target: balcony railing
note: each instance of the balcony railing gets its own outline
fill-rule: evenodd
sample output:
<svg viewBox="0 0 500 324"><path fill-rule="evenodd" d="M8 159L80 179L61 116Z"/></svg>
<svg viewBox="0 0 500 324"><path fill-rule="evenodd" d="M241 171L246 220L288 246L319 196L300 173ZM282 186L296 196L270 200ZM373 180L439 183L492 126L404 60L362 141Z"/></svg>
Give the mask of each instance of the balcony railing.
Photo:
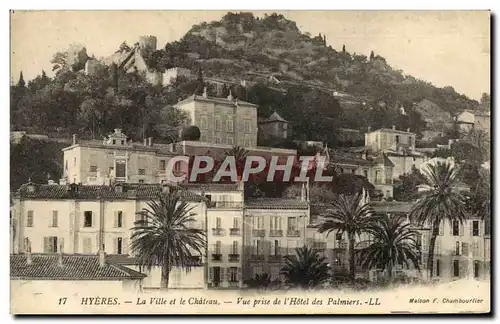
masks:
<svg viewBox="0 0 500 324"><path fill-rule="evenodd" d="M229 254L229 262L237 262L239 261L240 255L238 254Z"/></svg>
<svg viewBox="0 0 500 324"><path fill-rule="evenodd" d="M265 230L263 229L255 229L252 231L253 235L253 236L258 237L264 237L265 235Z"/></svg>
<svg viewBox="0 0 500 324"><path fill-rule="evenodd" d="M215 236L224 236L225 234L225 232L223 228L212 228L212 234Z"/></svg>
<svg viewBox="0 0 500 324"><path fill-rule="evenodd" d="M251 255L251 260L256 261L263 261L264 259L264 255L258 254L255 254Z"/></svg>
<svg viewBox="0 0 500 324"><path fill-rule="evenodd" d="M242 202L237 202L217 201L211 201L211 202L207 204L207 207L211 209L213 208L230 209L235 209L242 208Z"/></svg>
<svg viewBox="0 0 500 324"><path fill-rule="evenodd" d="M287 232L287 236L290 237L300 237L300 231L296 229L288 229Z"/></svg>
<svg viewBox="0 0 500 324"><path fill-rule="evenodd" d="M230 228L230 235L232 236L236 236L240 235L240 228Z"/></svg>
<svg viewBox="0 0 500 324"><path fill-rule="evenodd" d="M213 255L212 253L212 261L222 261L222 254L218 253L214 253Z"/></svg>
<svg viewBox="0 0 500 324"><path fill-rule="evenodd" d="M278 230L273 229L269 231L271 232L270 233L269 236L272 237L281 237L283 236L283 232L282 230Z"/></svg>
<svg viewBox="0 0 500 324"><path fill-rule="evenodd" d="M272 262L277 262L281 261L282 257L281 255L269 255L269 261Z"/></svg>

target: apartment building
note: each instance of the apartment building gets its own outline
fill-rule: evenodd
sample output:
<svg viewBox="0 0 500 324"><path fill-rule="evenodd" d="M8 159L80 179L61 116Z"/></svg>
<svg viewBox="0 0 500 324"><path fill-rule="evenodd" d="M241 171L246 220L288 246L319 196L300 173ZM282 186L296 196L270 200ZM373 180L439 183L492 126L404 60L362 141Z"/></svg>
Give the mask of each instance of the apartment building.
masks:
<svg viewBox="0 0 500 324"><path fill-rule="evenodd" d="M186 112L188 116L188 124L200 127L201 135L200 141L217 144L226 144L231 146L252 147L257 146L257 134L258 130L257 123L257 105L236 99L231 94L226 98L209 97L205 90L202 96L192 95L174 106Z"/></svg>
<svg viewBox="0 0 500 324"><path fill-rule="evenodd" d="M169 161L175 154L169 151L163 146L154 146L151 138L140 144L128 142L126 135L119 129L115 129L113 133L108 136L101 142L97 141L77 142L74 135L72 145L63 149L63 161L64 165L63 178L64 182L94 185L103 185L118 182L143 183L160 183L168 179L166 169ZM174 167L174 171L180 172L188 168L179 161Z"/></svg>
<svg viewBox="0 0 500 324"><path fill-rule="evenodd" d="M13 213L15 228L12 240L14 254L25 252L29 243L32 253L58 253L63 245L65 254L96 254L100 247L108 254L119 257L118 263L140 272L139 267L134 262L134 256L129 247L134 222L141 217L141 211L148 207L148 202L156 198L158 194L170 190L171 186L156 184L138 184L120 183L113 185L82 185L72 184L64 185L27 183L21 187L14 198ZM206 222L206 210L205 203L201 196L187 190L182 190L183 196L189 203L195 221L191 226L204 229ZM204 262L203 255L193 257L194 270L187 274L179 269L172 270L179 276L198 276L202 288L204 283ZM153 274L144 280L144 288L159 287L160 269L153 269ZM176 283L182 286L186 280L179 277L178 281L173 280L170 285L175 289Z"/></svg>

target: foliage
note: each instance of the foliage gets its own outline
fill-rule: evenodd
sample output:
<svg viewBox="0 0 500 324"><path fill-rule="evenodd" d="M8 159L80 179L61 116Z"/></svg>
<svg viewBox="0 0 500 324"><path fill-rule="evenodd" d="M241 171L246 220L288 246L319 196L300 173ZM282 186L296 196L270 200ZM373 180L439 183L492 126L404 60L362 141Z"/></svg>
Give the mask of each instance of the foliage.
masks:
<svg viewBox="0 0 500 324"><path fill-rule="evenodd" d="M244 282L247 286L248 288L253 289L276 289L280 287L281 283L279 280L271 280L271 277L266 273L260 273L262 274L257 274L252 278Z"/></svg>
<svg viewBox="0 0 500 324"><path fill-rule="evenodd" d="M160 195L156 200L149 201L146 209L138 213L142 218L136 221L132 229L131 244L131 249L140 265L148 270L155 266L160 266L162 270L161 283L161 288L168 288L169 275L172 267L180 267L189 272L193 266L193 253L198 256L203 256L206 241L205 234L201 229L190 227L195 220L191 212L191 208L186 201L182 199L182 190L171 188L169 193Z"/></svg>
<svg viewBox="0 0 500 324"><path fill-rule="evenodd" d="M359 251L359 256L360 264L366 269L379 269L388 271L388 275L392 278L392 271L396 265L412 265L414 268L419 269L420 250L417 244L416 237L420 234L410 228L410 223L406 222L406 218L384 214L371 224L365 231L373 238L368 242L370 244Z"/></svg>
<svg viewBox="0 0 500 324"><path fill-rule="evenodd" d="M186 141L199 141L200 137L201 137L201 133L200 129L196 126L188 126L184 128L182 132L181 140Z"/></svg>
<svg viewBox="0 0 500 324"><path fill-rule="evenodd" d="M286 262L279 273L284 277L285 286L305 289L312 289L320 286L326 283L329 279L328 266L324 257L320 257L317 252L306 246L301 247L295 249L296 257L286 256Z"/></svg>
<svg viewBox="0 0 500 324"><path fill-rule="evenodd" d="M359 236L367 228L368 228L373 220L373 211L368 203L362 203L362 194L357 194L352 196L340 195L338 199L333 202L332 208L325 211L320 217L320 225L318 229L319 233L325 233L329 234L335 232L340 234L347 233L349 249L349 275L353 281L355 277L355 252L354 248L355 242L355 235Z"/></svg>
<svg viewBox="0 0 500 324"><path fill-rule="evenodd" d="M406 174L399 176L399 180L395 181L394 188L394 199L398 201L411 201L417 197L418 190L418 186L424 183L424 178L420 171L413 166L411 174Z"/></svg>
<svg viewBox="0 0 500 324"><path fill-rule="evenodd" d="M423 168L422 173L424 177L423 192L420 193L421 197L413 206L409 214L409 218L422 225L426 224L431 226L431 235L429 245L428 264L427 262L428 269L433 269L433 262L435 243L441 222L447 221L451 222L455 220L463 223L467 216L465 197L455 189L458 182L459 169L447 160L439 161L434 164L430 164L425 168ZM429 271L430 277L432 280L433 271Z"/></svg>

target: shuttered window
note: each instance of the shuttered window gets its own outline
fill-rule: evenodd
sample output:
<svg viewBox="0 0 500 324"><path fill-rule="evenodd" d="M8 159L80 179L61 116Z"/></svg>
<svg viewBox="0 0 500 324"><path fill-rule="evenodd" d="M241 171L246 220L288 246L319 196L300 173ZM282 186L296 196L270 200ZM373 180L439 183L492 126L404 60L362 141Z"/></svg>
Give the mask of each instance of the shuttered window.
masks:
<svg viewBox="0 0 500 324"><path fill-rule="evenodd" d="M55 210L51 212L53 213L52 214L51 225L49 226L54 227L58 227L58 212L59 211Z"/></svg>
<svg viewBox="0 0 500 324"><path fill-rule="evenodd" d="M48 237L44 237L44 253L56 253L58 250L58 238L54 236L50 236Z"/></svg>
<svg viewBox="0 0 500 324"><path fill-rule="evenodd" d="M34 225L34 211L32 210L28 210L27 214L26 225L28 227L33 227Z"/></svg>

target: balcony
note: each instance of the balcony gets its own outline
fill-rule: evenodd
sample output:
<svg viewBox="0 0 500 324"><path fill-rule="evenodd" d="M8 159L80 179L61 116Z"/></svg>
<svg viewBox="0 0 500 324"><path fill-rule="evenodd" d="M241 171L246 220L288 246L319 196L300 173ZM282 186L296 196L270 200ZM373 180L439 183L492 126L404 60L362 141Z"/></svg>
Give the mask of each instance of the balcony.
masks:
<svg viewBox="0 0 500 324"><path fill-rule="evenodd" d="M282 258L282 256L280 255L269 255L269 261L272 262L280 262Z"/></svg>
<svg viewBox="0 0 500 324"><path fill-rule="evenodd" d="M287 232L287 237L300 237L300 231L296 229L288 229Z"/></svg>
<svg viewBox="0 0 500 324"><path fill-rule="evenodd" d="M240 234L240 228L230 228L229 233L230 231L230 236L239 236Z"/></svg>
<svg viewBox="0 0 500 324"><path fill-rule="evenodd" d="M240 255L238 254L229 254L229 262L239 262L240 258Z"/></svg>
<svg viewBox="0 0 500 324"><path fill-rule="evenodd" d="M242 208L242 202L220 201L211 201L211 202L207 204L207 208L212 209L238 209Z"/></svg>
<svg viewBox="0 0 500 324"><path fill-rule="evenodd" d="M264 255L260 255L255 254L251 255L251 260L254 261L263 261L264 259Z"/></svg>
<svg viewBox="0 0 500 324"><path fill-rule="evenodd" d="M263 229L254 229L252 232L253 236L256 237L264 237L265 235L265 230Z"/></svg>
<svg viewBox="0 0 500 324"><path fill-rule="evenodd" d="M212 261L222 261L222 254L218 253L214 253L216 254L212 254Z"/></svg>
<svg viewBox="0 0 500 324"><path fill-rule="evenodd" d="M224 236L225 234L225 232L223 228L212 228L212 235L215 236Z"/></svg>
<svg viewBox="0 0 500 324"><path fill-rule="evenodd" d="M282 237L283 235L283 231L281 230L270 230L270 232L269 236L272 237Z"/></svg>

